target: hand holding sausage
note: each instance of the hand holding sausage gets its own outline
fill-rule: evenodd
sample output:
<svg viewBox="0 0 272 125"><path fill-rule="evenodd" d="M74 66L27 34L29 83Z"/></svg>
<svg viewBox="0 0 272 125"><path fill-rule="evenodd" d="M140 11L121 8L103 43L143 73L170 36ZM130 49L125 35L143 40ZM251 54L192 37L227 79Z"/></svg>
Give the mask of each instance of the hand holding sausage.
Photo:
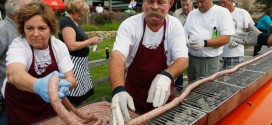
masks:
<svg viewBox="0 0 272 125"><path fill-rule="evenodd" d="M112 99L112 104L111 109L112 107L111 120L111 124L116 125L123 125L125 121L126 122L129 121L131 118L129 114L128 107L132 110L135 111L135 109L132 97L125 91L123 91L114 95Z"/></svg>
<svg viewBox="0 0 272 125"><path fill-rule="evenodd" d="M148 92L148 95L147 102L152 103L154 107L159 107L166 103L170 95L170 88L172 77L168 72L164 71L162 72L156 76L152 82L151 86Z"/></svg>
<svg viewBox="0 0 272 125"><path fill-rule="evenodd" d="M69 90L69 86L70 88L72 84L71 83L66 81L65 79L61 79L59 82L59 90L58 94L60 99L62 99L68 95L70 91Z"/></svg>
<svg viewBox="0 0 272 125"><path fill-rule="evenodd" d="M61 77L59 78L64 78L64 74L60 73L56 71L53 72L43 78L39 78L34 84L34 92L40 96L44 101L48 103L50 102L48 94L48 90L49 78L54 75ZM60 90L59 88L59 98L61 99L69 93L69 92L67 94L67 89L68 87L70 87L72 84L64 80L61 80L59 86ZM67 87L66 89L65 87L66 87ZM69 91L69 89L68 90Z"/></svg>

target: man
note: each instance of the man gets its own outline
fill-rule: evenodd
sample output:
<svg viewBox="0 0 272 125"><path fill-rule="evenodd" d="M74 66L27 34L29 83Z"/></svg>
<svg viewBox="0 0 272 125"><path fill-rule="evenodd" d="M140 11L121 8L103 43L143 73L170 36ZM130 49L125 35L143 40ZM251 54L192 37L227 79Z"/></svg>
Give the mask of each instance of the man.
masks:
<svg viewBox="0 0 272 125"><path fill-rule="evenodd" d="M242 33L237 33L231 37L234 39L235 43L236 42L240 44L246 45L244 44L253 45L261 45L272 46L272 35L266 34L259 31L254 25L255 24L250 23L249 26L250 32Z"/></svg>
<svg viewBox="0 0 272 125"><path fill-rule="evenodd" d="M173 14L173 16L178 18L182 24L183 25L185 24L186 18L188 15L190 11L194 9L193 4L193 0L180 0L181 4L181 6L182 8L176 10Z"/></svg>
<svg viewBox="0 0 272 125"><path fill-rule="evenodd" d="M176 10L173 14L173 16L178 18L182 24L183 25L185 24L186 18L190 11L194 9L193 5L193 1L191 0L180 0L181 6L182 8ZM183 74L182 74L176 79L175 83L176 91L181 92L183 89Z"/></svg>
<svg viewBox="0 0 272 125"><path fill-rule="evenodd" d="M231 13L235 26L235 32L242 32L249 31L248 25L249 23L253 23L254 25L254 22L251 17L249 13L244 9L238 8L233 5L234 1L232 0L220 0L220 5L228 9ZM229 43L225 45L224 46L222 57L223 61L223 65L222 69L226 69L231 68L238 64L243 62L244 60L244 45L239 44L232 40L231 38L230 43Z"/></svg>
<svg viewBox="0 0 272 125"><path fill-rule="evenodd" d="M140 114L145 113L157 107L161 106L174 97L173 88L174 87L173 80L183 72L188 67L188 50L186 46L186 39L183 27L177 18L168 15L168 12L175 0L144 0L143 10L144 12L131 17L122 22L117 32L117 34L109 64L110 81L112 85L112 92L113 96L112 101L112 118L111 122L114 124L124 124L124 120L126 123L130 118L128 111L128 107Z"/></svg>
<svg viewBox="0 0 272 125"><path fill-rule="evenodd" d="M96 8L96 12L99 13L103 13L103 8L100 2L99 4Z"/></svg>
<svg viewBox="0 0 272 125"><path fill-rule="evenodd" d="M227 44L230 40L230 36L234 34L235 32L234 26L230 12L227 9L213 4L212 0L197 0L198 9L195 9L190 12L187 18L184 28L188 36L189 40L187 44L189 49L189 60L188 77L188 81L191 82L199 78L209 76L219 71L220 69L220 56L223 52L223 45Z"/></svg>
<svg viewBox="0 0 272 125"><path fill-rule="evenodd" d="M8 49L9 44L10 45L14 38L15 38L18 36L16 26L15 20L16 18L16 14L19 9L26 4L31 2L31 0L7 0L7 2L5 5L6 15L5 19L0 21L0 47L1 45L0 54L0 89L2 88L4 79L6 78L6 60L5 62L6 57L6 53ZM1 105L0 118L0 123L1 125L5 125L7 124L6 111L4 104L4 100L2 95L0 92L0 101Z"/></svg>

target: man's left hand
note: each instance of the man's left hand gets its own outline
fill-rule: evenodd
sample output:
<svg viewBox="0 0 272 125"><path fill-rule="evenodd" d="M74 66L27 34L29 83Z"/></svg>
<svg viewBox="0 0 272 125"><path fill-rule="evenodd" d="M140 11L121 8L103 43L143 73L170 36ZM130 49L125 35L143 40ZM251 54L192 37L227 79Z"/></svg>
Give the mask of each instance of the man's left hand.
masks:
<svg viewBox="0 0 272 125"><path fill-rule="evenodd" d="M166 103L170 95L170 91L171 79L173 78L169 78L172 77L168 72L163 71L163 72L157 75L153 80L150 88L148 92L148 95L147 102L152 103L153 103L153 107L159 107ZM169 76L170 75L170 77Z"/></svg>
<svg viewBox="0 0 272 125"><path fill-rule="evenodd" d="M189 47L190 47L194 50L196 51L200 49L204 48L205 44L204 40L189 40L189 42L187 43Z"/></svg>

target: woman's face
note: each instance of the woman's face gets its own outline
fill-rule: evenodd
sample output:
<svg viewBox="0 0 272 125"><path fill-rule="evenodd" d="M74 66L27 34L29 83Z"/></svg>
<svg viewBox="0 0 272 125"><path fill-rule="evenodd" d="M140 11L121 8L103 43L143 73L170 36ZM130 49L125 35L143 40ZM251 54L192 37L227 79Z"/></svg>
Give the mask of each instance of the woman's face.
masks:
<svg viewBox="0 0 272 125"><path fill-rule="evenodd" d="M25 36L28 42L33 48L42 50L47 48L50 36L50 28L44 20L41 15L36 15L34 16L25 22L24 27Z"/></svg>
<svg viewBox="0 0 272 125"><path fill-rule="evenodd" d="M80 18L84 15L79 12L75 12L73 15L75 21L78 21L82 19Z"/></svg>

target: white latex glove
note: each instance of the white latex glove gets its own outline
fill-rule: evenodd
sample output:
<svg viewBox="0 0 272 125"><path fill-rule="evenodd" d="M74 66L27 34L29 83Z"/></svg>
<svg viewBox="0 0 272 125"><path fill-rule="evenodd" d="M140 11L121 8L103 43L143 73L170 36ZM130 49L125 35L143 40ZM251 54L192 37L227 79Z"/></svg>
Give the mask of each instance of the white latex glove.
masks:
<svg viewBox="0 0 272 125"><path fill-rule="evenodd" d="M229 42L228 47L232 49L233 48L237 47L239 44L240 43L235 42L235 38L234 40L232 36L230 39L230 44Z"/></svg>
<svg viewBox="0 0 272 125"><path fill-rule="evenodd" d="M236 42L244 45L246 44L253 45L257 45L257 39L259 34L261 34L261 32L255 27L253 23L251 23L250 22L249 27L251 31L250 32L242 33L236 33L236 34L232 36L235 40Z"/></svg>
<svg viewBox="0 0 272 125"><path fill-rule="evenodd" d="M189 42L187 43L189 47L196 51L200 49L204 48L205 43L204 40L189 40Z"/></svg>
<svg viewBox="0 0 272 125"><path fill-rule="evenodd" d="M125 125L123 124L131 119L131 118L129 114L128 107L132 110L135 111L134 103L132 97L125 91L123 91L118 93L113 96L112 101L111 110L112 108L111 119L110 124L113 125Z"/></svg>
<svg viewBox="0 0 272 125"><path fill-rule="evenodd" d="M98 50L97 45L94 45L93 48L93 52L96 52Z"/></svg>
<svg viewBox="0 0 272 125"><path fill-rule="evenodd" d="M100 41L101 43L104 38L98 37L98 39L95 43L95 45L93 45L93 52L96 52L98 49L98 43L99 45Z"/></svg>
<svg viewBox="0 0 272 125"><path fill-rule="evenodd" d="M170 91L171 79L168 77L164 75L160 74L158 74L153 80L150 88L148 92L148 95L147 102L152 103L153 103L153 107L159 107L166 103L166 102L168 99L170 95Z"/></svg>

